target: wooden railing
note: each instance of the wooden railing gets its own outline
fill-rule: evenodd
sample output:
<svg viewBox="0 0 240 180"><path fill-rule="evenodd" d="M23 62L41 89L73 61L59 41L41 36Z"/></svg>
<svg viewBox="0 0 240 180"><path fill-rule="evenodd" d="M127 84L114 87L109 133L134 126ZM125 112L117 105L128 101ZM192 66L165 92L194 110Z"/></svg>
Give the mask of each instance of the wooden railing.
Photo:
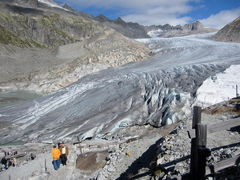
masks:
<svg viewBox="0 0 240 180"><path fill-rule="evenodd" d="M201 123L201 108L197 106L196 105L193 109L193 113L192 130L189 130L188 132L191 139L191 158L190 173L191 179L198 180L204 180L207 174L213 174L218 171L228 167L236 165L239 160L239 155L219 162L211 165L209 168L206 168L207 157L211 155L211 151L210 149L206 147L207 143L207 134L230 129L237 126L240 126L240 118L235 118L237 119L230 120L215 124L210 125L206 125Z"/></svg>

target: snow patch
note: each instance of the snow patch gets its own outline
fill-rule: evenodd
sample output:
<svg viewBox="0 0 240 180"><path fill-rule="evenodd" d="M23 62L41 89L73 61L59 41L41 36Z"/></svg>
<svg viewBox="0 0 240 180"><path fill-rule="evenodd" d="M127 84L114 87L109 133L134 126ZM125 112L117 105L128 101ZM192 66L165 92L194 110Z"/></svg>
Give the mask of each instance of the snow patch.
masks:
<svg viewBox="0 0 240 180"><path fill-rule="evenodd" d="M240 86L240 65L232 65L222 73L219 73L215 75L217 76L212 76L205 80L202 85L197 91L196 98L196 104L200 106L205 107L228 100L231 98L236 97L236 86L237 84L239 88Z"/></svg>
<svg viewBox="0 0 240 180"><path fill-rule="evenodd" d="M63 9L67 11L68 11L68 10L62 7L53 1L49 0L39 0L37 1L45 4L51 7L55 7Z"/></svg>
<svg viewBox="0 0 240 180"><path fill-rule="evenodd" d="M160 29L156 29L158 30L152 30L147 33L150 37L154 38L159 36L162 32L162 30Z"/></svg>

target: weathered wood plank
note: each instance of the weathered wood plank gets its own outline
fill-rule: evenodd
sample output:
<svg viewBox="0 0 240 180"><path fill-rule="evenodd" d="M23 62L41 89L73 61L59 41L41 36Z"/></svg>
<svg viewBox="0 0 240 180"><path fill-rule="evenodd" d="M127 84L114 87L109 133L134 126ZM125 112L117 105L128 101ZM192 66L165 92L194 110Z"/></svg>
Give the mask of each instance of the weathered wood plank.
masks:
<svg viewBox="0 0 240 180"><path fill-rule="evenodd" d="M193 115L192 128L195 129L198 123L201 123L201 107L197 106L194 106L193 109Z"/></svg>
<svg viewBox="0 0 240 180"><path fill-rule="evenodd" d="M231 158L224 160L221 161L212 165L213 169L214 167L214 172L217 172L226 168L236 165L236 162L239 157L240 159L240 155L236 155L238 156L235 156ZM206 171L206 173L207 175L211 173L211 171L209 167L208 167Z"/></svg>
<svg viewBox="0 0 240 180"><path fill-rule="evenodd" d="M201 147L205 147L207 143L207 125L203 124L197 124L197 137L196 135L197 139L197 145Z"/></svg>
<svg viewBox="0 0 240 180"><path fill-rule="evenodd" d="M195 129L197 138L192 138L191 143L191 160L190 169L191 179L194 179L199 180L199 167L198 169L199 163L199 148L198 150L199 135L201 130L199 131L198 127L202 126L201 125L201 107L197 106L194 106L193 109L193 115L192 124L192 128Z"/></svg>
<svg viewBox="0 0 240 180"><path fill-rule="evenodd" d="M192 179L196 179L197 174L198 160L198 154L197 143L196 138L192 138L191 141L191 155L190 170L190 174Z"/></svg>
<svg viewBox="0 0 240 180"><path fill-rule="evenodd" d="M210 125L209 124L207 129L208 133L212 133L224 130L228 130L234 127L239 126L240 126L240 118L236 118L236 119L225 121L223 122Z"/></svg>
<svg viewBox="0 0 240 180"><path fill-rule="evenodd" d="M197 170L197 177L194 179L200 180L204 180L206 167L206 157L207 157L205 153L206 146L207 142L207 125L197 123L196 134L197 146L198 156L198 160L196 168Z"/></svg>

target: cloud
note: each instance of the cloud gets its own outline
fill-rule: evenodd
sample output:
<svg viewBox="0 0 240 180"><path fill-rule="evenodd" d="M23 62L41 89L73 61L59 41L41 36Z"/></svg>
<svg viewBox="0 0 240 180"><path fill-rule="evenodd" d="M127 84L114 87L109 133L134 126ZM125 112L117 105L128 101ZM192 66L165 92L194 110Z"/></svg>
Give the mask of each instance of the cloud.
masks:
<svg viewBox="0 0 240 180"><path fill-rule="evenodd" d="M108 11L119 15L126 21L137 22L144 25L158 25L167 23L173 25L184 24L191 21L195 18L190 16L191 12L195 11L197 9L205 7L208 4L203 0L55 0L58 1L65 2L69 4L74 7L75 6L81 9L95 9L103 10L100 12ZM222 11L216 14L212 15L205 19L200 20L204 25L208 27L219 28L230 22L239 16L240 16L240 8L235 9Z"/></svg>
<svg viewBox="0 0 240 180"><path fill-rule="evenodd" d="M114 9L118 9L122 11L126 12L127 15L123 16L122 18L127 21L137 22L141 24L148 25L157 24L164 24L168 23L174 25L181 24L185 24L192 19L189 17L182 17L182 15L189 12L194 8L189 5L189 2L195 2L200 0L65 0L65 2L74 5L79 6L83 8L89 8L93 7L95 8Z"/></svg>
<svg viewBox="0 0 240 180"><path fill-rule="evenodd" d="M137 22L141 24L147 25L151 25L156 24L154 25L167 24L175 25L180 24L184 24L190 21L191 19L191 17L181 17L180 15L188 12L191 11L192 8L186 4L184 3L180 4L175 6L170 3L168 4L152 8L147 9L138 13L135 13L127 15L123 17L122 18L127 21Z"/></svg>
<svg viewBox="0 0 240 180"><path fill-rule="evenodd" d="M170 24L172 25L185 24L191 20L191 18L190 17L186 17L178 18L174 15L164 14L159 13L157 14L152 15L140 14L136 14L130 15L123 17L124 20L128 22L138 22L139 24L148 25L154 25Z"/></svg>
<svg viewBox="0 0 240 180"><path fill-rule="evenodd" d="M141 9L145 9L151 7L161 6L172 5L176 5L183 4L190 1L197 1L195 0L126 0L128 1L124 0L64 0L64 2L66 2L70 4L73 4L78 5L82 7L89 7L108 8L113 8L117 7L122 8Z"/></svg>
<svg viewBox="0 0 240 180"><path fill-rule="evenodd" d="M220 11L219 13L212 15L205 19L201 19L200 21L205 25L203 26L210 27L219 29L221 28L227 24L231 22L235 19L240 16L240 8L237 8L232 10L228 10Z"/></svg>

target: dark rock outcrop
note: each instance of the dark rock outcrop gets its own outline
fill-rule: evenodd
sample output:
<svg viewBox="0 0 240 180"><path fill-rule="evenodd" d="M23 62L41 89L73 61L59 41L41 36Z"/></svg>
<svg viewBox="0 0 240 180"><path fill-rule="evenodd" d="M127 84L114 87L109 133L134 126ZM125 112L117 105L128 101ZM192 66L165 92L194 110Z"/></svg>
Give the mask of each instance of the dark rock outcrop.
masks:
<svg viewBox="0 0 240 180"><path fill-rule="evenodd" d="M218 41L235 42L240 42L240 17L239 17L232 22L223 27L222 29L217 32L217 33L213 38L213 39Z"/></svg>

